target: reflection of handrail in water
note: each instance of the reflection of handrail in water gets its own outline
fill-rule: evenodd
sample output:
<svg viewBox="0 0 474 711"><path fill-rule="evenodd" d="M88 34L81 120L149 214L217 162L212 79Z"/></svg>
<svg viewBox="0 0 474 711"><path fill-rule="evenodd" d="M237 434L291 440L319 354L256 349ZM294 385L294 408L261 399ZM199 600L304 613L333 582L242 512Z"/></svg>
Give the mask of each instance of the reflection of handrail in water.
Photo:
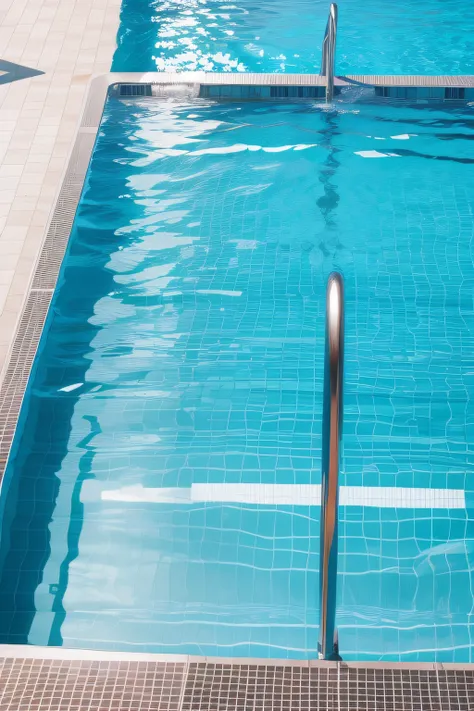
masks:
<svg viewBox="0 0 474 711"><path fill-rule="evenodd" d="M326 337L325 350L322 449L321 525L320 542L320 632L318 649L320 658L328 660L339 660L337 632L335 622L338 537L338 506L340 451L340 446L342 431L343 385L344 331L344 296L342 275L334 271L328 278L326 309Z"/></svg>
<svg viewBox="0 0 474 711"><path fill-rule="evenodd" d="M326 91L326 102L332 101L334 92L334 78L335 52L337 32L337 27L338 11L337 4L332 3L330 7L329 15L322 47L322 62L320 76L326 76L327 80Z"/></svg>

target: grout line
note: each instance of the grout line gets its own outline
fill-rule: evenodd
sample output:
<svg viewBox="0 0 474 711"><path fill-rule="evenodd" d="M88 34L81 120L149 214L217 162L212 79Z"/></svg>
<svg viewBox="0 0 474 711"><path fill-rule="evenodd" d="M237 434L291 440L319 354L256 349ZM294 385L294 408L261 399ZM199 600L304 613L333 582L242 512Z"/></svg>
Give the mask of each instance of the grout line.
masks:
<svg viewBox="0 0 474 711"><path fill-rule="evenodd" d="M181 688L179 700L178 699L177 711L182 711L187 683L190 669L190 663L188 659L185 664L185 668L184 668Z"/></svg>

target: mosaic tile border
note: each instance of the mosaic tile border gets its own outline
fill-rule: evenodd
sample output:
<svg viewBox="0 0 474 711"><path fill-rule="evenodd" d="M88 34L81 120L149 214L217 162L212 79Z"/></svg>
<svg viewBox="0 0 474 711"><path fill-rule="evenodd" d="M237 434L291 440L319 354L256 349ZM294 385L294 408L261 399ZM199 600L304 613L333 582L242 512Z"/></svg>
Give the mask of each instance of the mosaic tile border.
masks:
<svg viewBox="0 0 474 711"><path fill-rule="evenodd" d="M370 667L354 666L342 663L330 665L319 663L303 666L280 664L229 664L202 662L189 662L180 711L236 711L268 711L415 711L471 711L474 698L474 668L467 670L445 670L436 668Z"/></svg>
<svg viewBox="0 0 474 711"><path fill-rule="evenodd" d="M140 662L132 660L124 661L56 660L8 657L0 659L0 711L91 711L95 710L126 711L179 711L186 668L185 663Z"/></svg>
<svg viewBox="0 0 474 711"><path fill-rule="evenodd" d="M12 653L1 656L5 649L3 644L0 650L0 711L162 711L379 711L472 711L474 699L474 665L462 668L455 665L427 664L362 664L319 662L285 662L278 660L199 659L195 657L109 653L30 647L9 647Z"/></svg>
<svg viewBox="0 0 474 711"><path fill-rule="evenodd" d="M4 474L24 394L49 307L53 291L40 291L32 289L28 294L20 320L3 380L0 392L0 478Z"/></svg>

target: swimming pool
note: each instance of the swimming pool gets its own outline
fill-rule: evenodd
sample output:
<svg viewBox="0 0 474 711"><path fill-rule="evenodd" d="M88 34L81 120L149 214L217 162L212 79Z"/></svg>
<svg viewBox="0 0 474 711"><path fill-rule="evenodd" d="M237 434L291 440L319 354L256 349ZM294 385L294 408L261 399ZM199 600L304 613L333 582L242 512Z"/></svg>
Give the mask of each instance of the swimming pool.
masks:
<svg viewBox="0 0 474 711"><path fill-rule="evenodd" d="M325 281L332 268L344 272L347 305L344 467L341 483L360 492L342 510L338 620L341 650L345 659L472 661L472 455L473 211L472 164L473 112L469 106L339 104L331 110L316 104L122 101L111 99L108 104L28 394L7 476L8 489L0 561L0 641L5 642L208 655L315 658L318 620L319 508L306 503L298 487L278 504L268 501L268 486L319 484ZM372 486L390 490L382 507L363 499ZM425 488L438 491L440 504L432 509L422 500ZM396 491L415 489L420 500L401 503Z"/></svg>
<svg viewBox="0 0 474 711"><path fill-rule="evenodd" d="M255 72L318 73L321 61L321 49L329 4L326 0L267 0L231 2L224 0L123 0L117 50L113 62L113 71L189 71L194 70ZM422 4L404 0L395 3L382 0L339 0L339 36L336 60L336 71L341 74L472 74L472 57L474 53L474 5L453 0L424 0Z"/></svg>

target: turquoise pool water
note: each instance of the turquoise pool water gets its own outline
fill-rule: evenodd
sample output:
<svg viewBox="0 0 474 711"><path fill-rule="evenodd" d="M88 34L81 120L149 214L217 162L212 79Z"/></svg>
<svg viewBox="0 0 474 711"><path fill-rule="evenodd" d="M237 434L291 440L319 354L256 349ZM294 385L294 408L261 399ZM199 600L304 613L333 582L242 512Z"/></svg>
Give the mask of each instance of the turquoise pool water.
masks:
<svg viewBox="0 0 474 711"><path fill-rule="evenodd" d="M188 70L305 73L320 72L321 48L330 3L326 0L237 0L123 0L117 49L112 68L117 71L179 71ZM386 74L472 74L472 57L474 53L474 5L453 0L425 0L421 3L405 0L396 2L384 0L339 0L339 25L336 68L338 73Z"/></svg>
<svg viewBox="0 0 474 711"><path fill-rule="evenodd" d="M332 268L344 273L347 298L344 486L358 487L342 510L338 615L341 651L345 659L472 661L474 355L473 168L474 113L471 107L341 104L331 111L315 104L178 103L150 99L135 103L110 99L93 158L8 469L0 562L0 641L142 651L294 658L315 657L318 632L319 508L306 502L299 486L319 484L325 283ZM369 505L370 486L388 492L382 505ZM278 503L267 500L274 484L291 486ZM435 509L422 498L425 488L438 491ZM400 502L397 491L416 491L415 503Z"/></svg>

